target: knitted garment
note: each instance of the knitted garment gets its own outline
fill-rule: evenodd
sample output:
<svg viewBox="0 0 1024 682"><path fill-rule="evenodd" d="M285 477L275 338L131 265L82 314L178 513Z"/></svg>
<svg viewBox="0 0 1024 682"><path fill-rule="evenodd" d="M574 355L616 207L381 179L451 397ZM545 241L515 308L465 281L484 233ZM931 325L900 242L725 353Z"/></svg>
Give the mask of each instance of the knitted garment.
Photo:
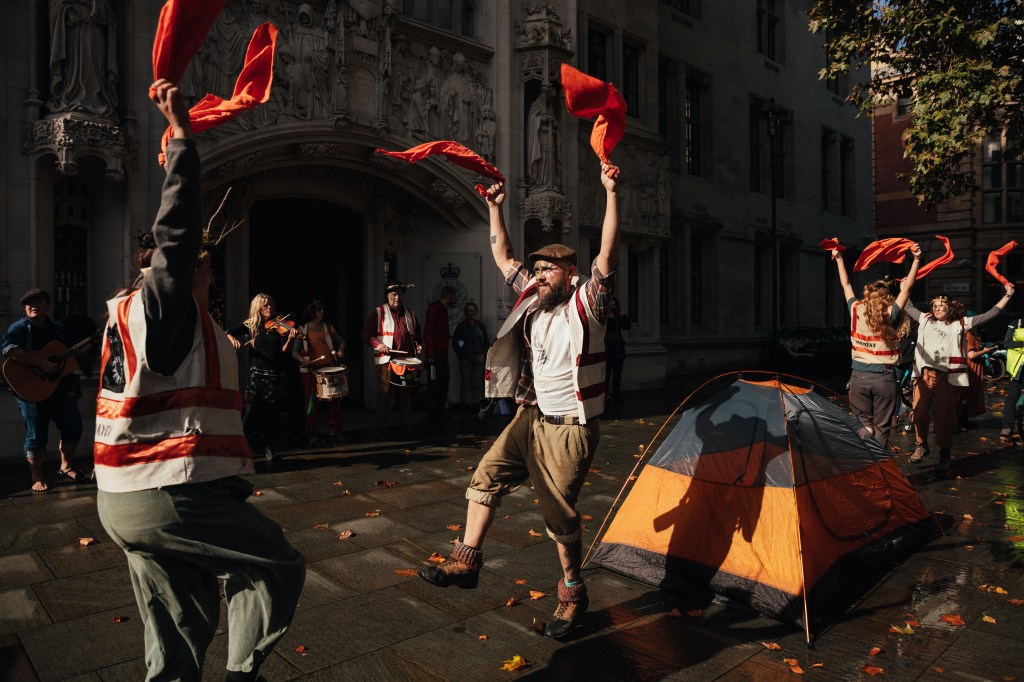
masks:
<svg viewBox="0 0 1024 682"><path fill-rule="evenodd" d="M568 587L564 584L564 580L558 581L558 598L560 602L566 604L583 602L587 595L586 585L581 580L576 586Z"/></svg>
<svg viewBox="0 0 1024 682"><path fill-rule="evenodd" d="M481 569L483 561L483 555L482 550L458 542L452 552L451 558L473 569Z"/></svg>

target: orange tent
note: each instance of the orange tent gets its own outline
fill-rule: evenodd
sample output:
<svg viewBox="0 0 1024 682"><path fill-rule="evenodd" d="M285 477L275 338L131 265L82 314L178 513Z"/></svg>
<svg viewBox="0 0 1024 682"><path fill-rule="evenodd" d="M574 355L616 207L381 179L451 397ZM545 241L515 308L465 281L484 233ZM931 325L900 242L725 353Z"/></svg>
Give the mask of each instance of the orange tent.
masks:
<svg viewBox="0 0 1024 682"><path fill-rule="evenodd" d="M721 595L771 617L803 626L810 642L811 626L823 605L842 592L861 585L869 571L935 536L937 526L891 455L865 434L859 421L814 391L773 380L761 382L739 379L681 415L680 420L643 469L596 550L593 560L606 568L654 586Z"/></svg>

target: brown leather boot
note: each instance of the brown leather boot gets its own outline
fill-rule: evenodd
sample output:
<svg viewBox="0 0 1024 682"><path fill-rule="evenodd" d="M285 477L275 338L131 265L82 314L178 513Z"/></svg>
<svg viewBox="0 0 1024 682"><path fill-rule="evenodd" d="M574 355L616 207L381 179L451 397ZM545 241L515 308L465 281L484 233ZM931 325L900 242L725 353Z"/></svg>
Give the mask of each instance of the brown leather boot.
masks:
<svg viewBox="0 0 1024 682"><path fill-rule="evenodd" d="M451 560L439 566L425 567L419 571L419 576L430 583L443 587L456 586L465 589L472 589L477 587L480 569L482 565L482 550L465 545L460 542L455 547L451 556Z"/></svg>
<svg viewBox="0 0 1024 682"><path fill-rule="evenodd" d="M560 639L568 635L574 628L580 618L587 609L589 605L586 586L581 580L577 585L570 587L565 586L564 579L559 581L558 588L559 603L551 620L546 625L544 634L555 639Z"/></svg>

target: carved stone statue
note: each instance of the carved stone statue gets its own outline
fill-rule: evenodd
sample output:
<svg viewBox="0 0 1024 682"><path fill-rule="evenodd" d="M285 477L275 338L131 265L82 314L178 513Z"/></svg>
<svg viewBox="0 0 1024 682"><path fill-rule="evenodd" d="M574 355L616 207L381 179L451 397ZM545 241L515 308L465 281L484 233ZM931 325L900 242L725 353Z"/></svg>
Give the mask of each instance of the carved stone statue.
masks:
<svg viewBox="0 0 1024 682"><path fill-rule="evenodd" d="M108 0L50 0L50 23L51 41L50 62L51 78L50 97L47 105L50 112L80 112L111 119L115 117L117 102L116 84L118 79L117 56L117 22Z"/></svg>
<svg viewBox="0 0 1024 682"><path fill-rule="evenodd" d="M412 104L409 115L409 129L417 133L426 133L427 137L439 138L441 133L438 116L438 98L441 92L441 57L440 50L436 47L430 47L427 61L415 82L413 88Z"/></svg>
<svg viewBox="0 0 1024 682"><path fill-rule="evenodd" d="M331 60L328 53L327 32L324 28L314 24L313 8L304 2L298 8L298 22L291 24L288 39L289 47L300 70L298 82L292 84L292 114L301 119L309 119L313 117L324 117L333 107L329 106L331 90L330 75Z"/></svg>
<svg viewBox="0 0 1024 682"><path fill-rule="evenodd" d="M557 138L559 126L554 107L555 91L551 85L545 85L529 109L527 125L528 143L528 178L532 188L560 189L561 169L558 154L558 143Z"/></svg>
<svg viewBox="0 0 1024 682"><path fill-rule="evenodd" d="M219 14L206 39L200 53L200 58L203 63L203 84L205 91L224 97L229 97L233 90L237 76L241 69L249 36L244 35L234 14L226 5Z"/></svg>
<svg viewBox="0 0 1024 682"><path fill-rule="evenodd" d="M475 136L476 142L475 150L482 156L489 161L493 162L495 154L496 130L496 121L495 112L491 104L483 105L481 116L481 120Z"/></svg>
<svg viewBox="0 0 1024 682"><path fill-rule="evenodd" d="M477 118L477 105L475 97L473 78L466 68L465 56L461 53L455 53L452 62L452 70L443 83L441 94L445 116L446 128L452 139L466 145L472 145Z"/></svg>

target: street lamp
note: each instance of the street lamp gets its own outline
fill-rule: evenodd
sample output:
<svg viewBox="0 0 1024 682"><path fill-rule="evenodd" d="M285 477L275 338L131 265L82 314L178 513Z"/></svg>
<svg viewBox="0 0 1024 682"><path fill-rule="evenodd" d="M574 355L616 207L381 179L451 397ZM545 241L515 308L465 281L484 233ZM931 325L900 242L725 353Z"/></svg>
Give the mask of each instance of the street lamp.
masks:
<svg viewBox="0 0 1024 682"><path fill-rule="evenodd" d="M771 279L772 345L779 342L780 301L779 296L779 247L777 229L777 203L779 174L782 170L776 168L777 162L777 139L778 127L785 115L783 110L775 104L775 99L771 98L764 110L769 140L769 151L771 226L770 236L772 253L771 264Z"/></svg>

